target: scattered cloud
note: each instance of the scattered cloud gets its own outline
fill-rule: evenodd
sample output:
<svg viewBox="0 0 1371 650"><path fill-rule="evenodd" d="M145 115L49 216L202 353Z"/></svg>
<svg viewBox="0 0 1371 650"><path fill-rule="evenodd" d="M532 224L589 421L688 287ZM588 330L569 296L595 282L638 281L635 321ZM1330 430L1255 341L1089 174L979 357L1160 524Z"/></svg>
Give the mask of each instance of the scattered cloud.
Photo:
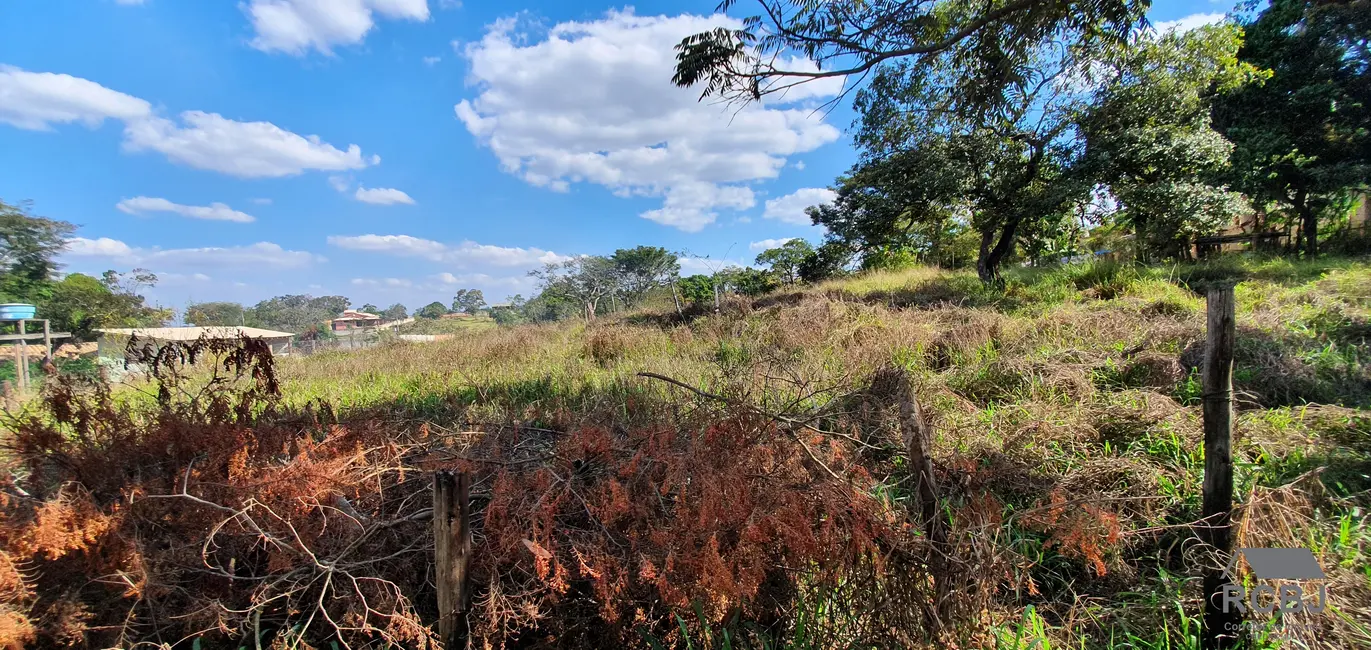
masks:
<svg viewBox="0 0 1371 650"><path fill-rule="evenodd" d="M344 151L324 142L316 135L302 136L267 122L241 122L225 118L218 114L187 110L180 115L180 124L170 119L155 117L130 122L126 129L125 148L131 151L154 150L164 154L172 161L193 167L245 178L283 177L297 175L308 170L337 171L361 169L381 162L378 156L364 158L359 146L352 144Z"/></svg>
<svg viewBox="0 0 1371 650"><path fill-rule="evenodd" d="M690 182L674 186L667 190L662 208L643 212L641 217L688 232L698 232L718 218L711 208L724 207L739 209L751 208L756 202L751 188L737 186L717 185L708 183Z"/></svg>
<svg viewBox="0 0 1371 650"><path fill-rule="evenodd" d="M442 61L442 57L438 56L425 56L422 60L424 64L431 67Z"/></svg>
<svg viewBox="0 0 1371 650"><path fill-rule="evenodd" d="M441 261L449 247L439 242L403 235L381 235L370 234L358 236L330 236L327 240L330 245L347 250L374 252L410 257L420 257L437 261Z"/></svg>
<svg viewBox="0 0 1371 650"><path fill-rule="evenodd" d="M77 238L67 240L66 254L75 257L95 257L118 258L132 257L134 250L122 241L102 237L97 239Z"/></svg>
<svg viewBox="0 0 1371 650"><path fill-rule="evenodd" d="M351 144L343 151L314 135L302 136L265 121L244 122L201 111L184 111L177 120L155 115L148 101L106 88L98 83L64 74L30 72L0 64L0 122L28 130L50 130L54 124L80 122L93 129L109 117L125 122L124 148L129 151L158 151L176 163L244 178L279 177L296 175L308 170L337 171L356 170L380 163L379 156L364 157L359 146Z"/></svg>
<svg viewBox="0 0 1371 650"><path fill-rule="evenodd" d="M515 19L503 19L490 26L482 39L457 48L469 59L476 96L457 103L454 112L478 142L490 148L505 170L536 186L562 192L581 182L605 186L621 196L663 196L663 206L639 215L691 233L717 220L718 209L744 209L753 205L752 191L744 184L776 177L789 157L837 140L840 131L824 122L821 114L793 102L837 91L828 83L774 101L737 108L698 101L698 89L681 89L670 82L675 62L674 47L684 36L719 26L739 26L738 21L724 16L637 16L627 9L590 22L565 22L552 27L540 41L530 43Z"/></svg>
<svg viewBox="0 0 1371 650"><path fill-rule="evenodd" d="M365 188L359 186L355 193L355 198L359 201L366 203L378 205L390 205L401 204L412 205L416 202L406 193L400 190L391 188Z"/></svg>
<svg viewBox="0 0 1371 650"><path fill-rule="evenodd" d="M776 238L774 239L767 239L750 243L748 248L754 252L767 250L780 247L788 242L799 238Z"/></svg>
<svg viewBox="0 0 1371 650"><path fill-rule="evenodd" d="M813 222L805 213L806 208L831 202L836 198L836 193L826 188L802 188L788 195L766 201L763 217L797 225L809 225Z"/></svg>
<svg viewBox="0 0 1371 650"><path fill-rule="evenodd" d="M1154 28L1158 34L1165 34L1172 31L1185 32L1207 25L1223 22L1226 17L1224 13L1214 12L1192 14L1175 20L1152 23Z"/></svg>
<svg viewBox="0 0 1371 650"><path fill-rule="evenodd" d="M805 169L806 165L803 160L797 160L792 166L797 170L802 171Z"/></svg>
<svg viewBox="0 0 1371 650"><path fill-rule="evenodd" d="M187 273L165 272L157 272L158 286L163 287L199 284L212 281L212 277L203 273Z"/></svg>
<svg viewBox="0 0 1371 650"><path fill-rule="evenodd" d="M161 271L165 269L190 269L198 271L208 268L219 268L237 270L270 270L301 269L326 260L309 252L287 250L274 243L263 242L242 246L169 249L132 247L121 241L108 238L89 239L80 237L67 240L66 256L74 258L95 258L131 267L139 266Z"/></svg>
<svg viewBox="0 0 1371 650"><path fill-rule="evenodd" d="M504 276L493 276L483 273L455 274L444 272L432 277L447 288L478 286L497 287L508 291L519 292L532 290L536 284L536 280L526 275Z"/></svg>
<svg viewBox="0 0 1371 650"><path fill-rule="evenodd" d="M122 120L137 120L151 115L151 105L144 100L112 90L92 81L64 74L29 72L12 66L0 65L0 121L22 129L35 130L51 130L53 124L79 122L90 128L98 127L106 118Z"/></svg>
<svg viewBox="0 0 1371 650"><path fill-rule="evenodd" d="M401 278L382 278L378 279L368 278L353 278L350 283L355 286L366 287L384 287L405 288L413 286L412 280Z"/></svg>
<svg viewBox="0 0 1371 650"><path fill-rule="evenodd" d="M196 219L228 221L242 223L250 223L255 221L255 217L240 211L234 210L225 204L216 202L206 206L195 206L178 204L163 198L138 196L130 199L123 199L115 205L117 209L128 214L141 215L153 212L169 212Z"/></svg>
<svg viewBox="0 0 1371 650"><path fill-rule="evenodd" d="M330 245L347 250L372 252L405 257L416 257L438 262L448 263L467 268L488 266L507 267L532 267L551 262L559 262L570 258L537 248L504 247L481 244L468 240L454 246L435 241L404 235L384 235L368 234L357 236L330 236L327 240Z"/></svg>
<svg viewBox="0 0 1371 650"><path fill-rule="evenodd" d="M351 181L348 177L340 175L330 175L327 179L328 184L336 191L341 193L345 193L351 188Z"/></svg>
<svg viewBox="0 0 1371 650"><path fill-rule="evenodd" d="M252 198L251 202L258 205L270 205L273 203L273 199L269 198L261 197L256 198Z"/></svg>
<svg viewBox="0 0 1371 650"><path fill-rule="evenodd" d="M430 16L427 0L250 0L243 9L251 22L256 35L251 42L252 47L265 52L279 52L302 57L312 49L326 55L332 55L334 46L359 44L375 25L377 17L398 20L427 21Z"/></svg>

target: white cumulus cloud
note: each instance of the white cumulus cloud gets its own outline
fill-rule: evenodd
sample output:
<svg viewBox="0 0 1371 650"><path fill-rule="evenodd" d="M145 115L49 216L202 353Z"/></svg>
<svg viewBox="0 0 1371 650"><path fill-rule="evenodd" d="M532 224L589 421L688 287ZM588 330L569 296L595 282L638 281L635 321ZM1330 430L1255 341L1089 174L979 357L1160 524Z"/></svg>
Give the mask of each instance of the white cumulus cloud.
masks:
<svg viewBox="0 0 1371 650"><path fill-rule="evenodd" d="M243 122L202 111L184 111L176 120L156 115L147 101L105 87L92 81L64 74L31 72L0 64L0 121L22 129L49 130L53 124L79 122L94 128L108 118L124 121L124 149L131 151L157 150L175 163L245 178L292 176L310 170L333 171L356 170L380 163L379 155L364 157L359 146L352 143L345 151L325 142L317 135L303 136L264 121Z"/></svg>
<svg viewBox="0 0 1371 650"><path fill-rule="evenodd" d="M0 121L22 129L37 130L50 130L55 123L80 122L90 128L98 127L107 117L122 120L140 119L151 115L151 105L146 101L105 87L95 82L65 74L29 72L12 66L0 65Z"/></svg>
<svg viewBox="0 0 1371 650"><path fill-rule="evenodd" d="M813 221L804 213L807 207L830 203L836 198L836 193L826 188L803 188L787 195L766 201L763 217L797 225L810 225Z"/></svg>
<svg viewBox="0 0 1371 650"><path fill-rule="evenodd" d="M670 82L675 62L674 46L685 36L719 26L739 26L736 20L722 16L639 16L627 11L610 13L598 21L558 23L534 42L519 33L516 19L498 20L480 40L458 48L469 59L476 95L455 105L455 113L473 136L495 154L503 169L534 185L561 192L580 182L605 186L621 196L663 196L663 205L640 216L692 233L717 220L717 209L742 209L753 205L752 191L744 184L776 177L791 155L809 151L839 138L839 130L823 122L820 114L792 102L834 92L841 86L818 85L769 104L751 104L740 109L698 101L698 89L679 89Z"/></svg>
<svg viewBox="0 0 1371 650"><path fill-rule="evenodd" d="M154 212L168 212L196 219L228 221L242 223L250 223L256 220L254 216L233 209L223 203L216 202L206 206L197 206L178 204L163 198L138 196L130 199L124 199L116 204L116 208L125 213L139 215Z"/></svg>
<svg viewBox="0 0 1371 650"><path fill-rule="evenodd" d="M117 259L133 256L133 249L123 242L109 238L102 237L96 239L78 238L68 239L65 254L76 257L101 257Z"/></svg>
<svg viewBox="0 0 1371 650"><path fill-rule="evenodd" d="M243 7L257 35L250 43L253 47L266 52L281 52L298 56L306 54L312 49L331 56L333 46L359 44L375 25L377 17L399 20L427 21L430 16L427 0L252 0Z"/></svg>
<svg viewBox="0 0 1371 650"><path fill-rule="evenodd" d="M1226 18L1225 14L1216 12L1198 13L1185 16L1176 20L1156 22L1152 24L1158 34L1165 34L1172 31L1185 32L1207 25L1223 22Z"/></svg>
<svg viewBox="0 0 1371 650"><path fill-rule="evenodd" d="M763 251L780 247L788 242L798 238L776 238L774 239L767 239L750 243L748 248L752 251Z"/></svg>
<svg viewBox="0 0 1371 650"><path fill-rule="evenodd" d="M94 258L129 266L141 266L158 271L165 270L220 268L236 270L280 270L304 268L325 259L309 252L288 250L272 242L261 242L244 246L210 247L171 249L133 247L121 241L108 238L89 239L80 237L67 240L66 256L77 258Z"/></svg>
<svg viewBox="0 0 1371 650"><path fill-rule="evenodd" d="M382 205L390 205L401 204L412 205L416 202L406 193L400 190L391 188L365 188L359 186L355 193L355 198L360 201L371 204Z"/></svg>
<svg viewBox="0 0 1371 650"><path fill-rule="evenodd" d="M359 146L352 144L342 151L315 135L302 136L265 121L243 122L199 110L180 113L179 121L156 115L147 101L105 87L95 82L64 74L31 72L0 64L0 122L28 130L50 130L53 124L80 122L93 129L109 117L125 122L125 149L131 151L158 151L174 162L245 178L292 176L310 170L335 171L356 170L380 163L379 156L364 157Z"/></svg>
<svg viewBox="0 0 1371 650"><path fill-rule="evenodd" d="M132 151L153 150L162 153L173 161L193 167L245 178L282 177L296 175L308 170L339 171L360 169L379 162L379 157L364 158L358 145L349 145L345 152L324 141L317 135L302 136L267 122L243 122L225 118L218 114L187 110L180 115L181 123L158 117L133 121L127 124L125 147Z"/></svg>

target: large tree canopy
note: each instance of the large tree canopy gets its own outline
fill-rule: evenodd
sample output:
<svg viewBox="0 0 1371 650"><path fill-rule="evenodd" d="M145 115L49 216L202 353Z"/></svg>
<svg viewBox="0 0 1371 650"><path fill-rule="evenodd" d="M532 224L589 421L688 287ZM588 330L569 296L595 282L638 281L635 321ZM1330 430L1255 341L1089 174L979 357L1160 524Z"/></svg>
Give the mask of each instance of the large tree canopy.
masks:
<svg viewBox="0 0 1371 650"><path fill-rule="evenodd" d="M193 326L236 326L246 324L246 311L241 304L233 302L206 302L204 303L193 303L186 306L184 317L185 322Z"/></svg>
<svg viewBox="0 0 1371 650"><path fill-rule="evenodd" d="M619 272L613 259L601 256L581 256L559 263L549 263L542 269L531 271L530 275L538 279L541 297L546 297L548 305L567 303L578 305L581 312L588 321L595 318L602 301L619 291Z"/></svg>
<svg viewBox="0 0 1371 650"><path fill-rule="evenodd" d="M25 206L15 206L0 201L0 302L39 302L49 294L57 267L55 258L66 246L66 239L76 228L70 223L43 218L31 214Z"/></svg>
<svg viewBox="0 0 1371 650"><path fill-rule="evenodd" d="M1082 114L1081 126L1086 145L1083 173L1108 189L1120 208L1119 217L1147 245L1142 248L1173 256L1185 256L1192 238L1218 231L1249 208L1240 195L1223 185L1232 145L1212 127L1211 109L1216 93L1230 92L1261 77L1254 67L1237 60L1242 31L1234 25L1214 25L1181 33L1173 32L1155 38L1145 34L1132 43L1107 49L1087 71L1100 87Z"/></svg>
<svg viewBox="0 0 1371 650"><path fill-rule="evenodd" d="M1244 25L1246 39L1239 53L1242 60L1272 72L1271 78L1261 85L1251 85L1229 95L1216 111L1221 130L1235 143L1234 170L1242 189L1255 197L1287 205L1299 216L1306 254L1318 252L1318 223L1323 211L1349 189L1366 188L1371 172L1371 25L1371 0L1273 0L1265 10Z"/></svg>
<svg viewBox="0 0 1371 650"><path fill-rule="evenodd" d="M99 279L79 273L70 274L52 286L50 294L40 305L42 316L50 320L56 330L71 332L76 340L93 340L96 336L96 329L105 328L154 327L163 325L172 316L171 311L147 306L139 292L141 288L155 284L157 277L144 269L136 269L126 275L108 271Z"/></svg>
<svg viewBox="0 0 1371 650"><path fill-rule="evenodd" d="M1097 51L1115 41L1084 36L1069 39L1077 44L1065 51L1055 43L1030 47L1004 42L1006 35L986 32L977 35L975 48L883 65L869 86L858 94L856 105L861 117L857 139L864 159L852 176L893 183L875 193L877 214L867 214L860 187L849 187L836 212L817 211L818 223L841 222L847 231L909 235L915 222L932 231L944 227L951 214L964 214L980 237L977 268L983 281L998 281L1000 268L1022 236L1051 229L1085 193L1086 188L1069 174L1079 155L1073 136L1075 110L1081 94L1070 78ZM921 165L902 177L889 165L891 159ZM884 242L861 240L864 247Z"/></svg>
<svg viewBox="0 0 1371 650"><path fill-rule="evenodd" d="M801 266L807 258L815 254L814 247L804 239L796 238L788 241L780 246L763 251L755 259L756 264L764 265L771 269L783 282L788 284L796 282L799 278L799 271Z"/></svg>
<svg viewBox="0 0 1371 650"><path fill-rule="evenodd" d="M348 308L350 301L344 296L330 296L314 297L306 295L287 295L275 297L260 302L248 311L246 320L248 325L295 333L302 333L326 321L334 318Z"/></svg>
<svg viewBox="0 0 1371 650"><path fill-rule="evenodd" d="M1012 61L1022 58L1025 52L1051 40L1062 44L1066 35L1111 34L1122 39L1140 19L1150 3L1139 0L993 0L972 2L964 0L756 0L760 11L743 19L740 28L722 27L688 37L679 44L674 82L681 86L702 86L702 96L718 95L728 99L756 100L765 95L783 93L802 83L825 78L866 77L884 64L959 51L963 55ZM722 13L733 8L737 0L722 0L717 9Z"/></svg>
<svg viewBox="0 0 1371 650"><path fill-rule="evenodd" d="M482 291L478 289L460 289L455 294L452 303L452 311L465 313L474 315L487 305Z"/></svg>
<svg viewBox="0 0 1371 650"><path fill-rule="evenodd" d="M631 305L638 304L653 289L669 286L679 274L680 268L678 256L662 247L639 246L631 249L618 249L610 258L614 265L625 302Z"/></svg>

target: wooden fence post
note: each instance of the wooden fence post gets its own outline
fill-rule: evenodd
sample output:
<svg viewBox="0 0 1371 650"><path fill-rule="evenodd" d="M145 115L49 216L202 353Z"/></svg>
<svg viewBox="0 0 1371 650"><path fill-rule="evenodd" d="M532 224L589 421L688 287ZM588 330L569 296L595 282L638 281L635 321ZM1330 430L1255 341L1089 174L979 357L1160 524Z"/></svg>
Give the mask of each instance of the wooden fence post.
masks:
<svg viewBox="0 0 1371 650"><path fill-rule="evenodd" d="M917 478L915 491L920 522L931 544L932 555L929 564L934 577L935 594L933 632L950 620L951 586L947 560L950 551L948 540L950 523L942 509L931 459L931 447L933 432L918 403L916 392L908 371L900 370L897 385L900 413L900 427L908 458Z"/></svg>
<svg viewBox="0 0 1371 650"><path fill-rule="evenodd" d="M460 647L463 634L460 628L468 599L468 573L471 551L471 535L469 525L469 473L441 470L434 473L433 522L435 537L435 577L439 614L439 632L444 650L454 650Z"/></svg>
<svg viewBox="0 0 1371 650"><path fill-rule="evenodd" d="M18 356L16 362L16 375L21 397L26 396L28 390L30 386L30 381L28 363L28 341L23 337L27 334L26 329L26 321L22 319L18 321L18 332L20 337L16 344L17 346Z"/></svg>
<svg viewBox="0 0 1371 650"><path fill-rule="evenodd" d="M1203 371L1203 417L1205 468L1203 483L1202 522L1198 530L1200 538L1213 549L1203 575L1204 606L1202 647L1207 650L1233 647L1238 639L1237 630L1241 617L1239 611L1223 611L1219 593L1228 579L1223 570L1232 548L1231 512L1233 497L1233 470L1231 454L1231 435L1233 426L1232 393L1233 348L1235 336L1235 302L1233 284L1210 287L1207 297L1207 334Z"/></svg>

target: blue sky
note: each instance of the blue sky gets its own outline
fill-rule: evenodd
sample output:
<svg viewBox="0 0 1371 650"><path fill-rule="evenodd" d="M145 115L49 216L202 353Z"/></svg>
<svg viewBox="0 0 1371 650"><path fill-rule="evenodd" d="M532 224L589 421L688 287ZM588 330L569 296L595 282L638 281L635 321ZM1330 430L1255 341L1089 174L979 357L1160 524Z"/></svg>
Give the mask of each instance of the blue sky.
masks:
<svg viewBox="0 0 1371 650"><path fill-rule="evenodd" d="M0 170L0 199L33 202L34 213L81 225L63 261L70 272L150 268L162 278L148 297L166 307L207 300L255 301L285 293L343 294L357 305L449 301L456 288L480 287L491 301L534 290L526 272L546 261L646 243L709 258L684 262L687 273L729 262L747 262L769 241L822 236L803 216L803 207L826 199L826 186L853 162L847 104L827 114L811 110L837 87L812 85L780 102L734 110L695 101L695 92L670 86L672 47L682 36L729 19L712 15L716 1L644 2L630 6L543 0L522 5L450 0L264 0L183 2L170 0L6 1L0 7ZM1186 27L1214 20L1229 7L1204 0L1163 0L1149 16Z"/></svg>

